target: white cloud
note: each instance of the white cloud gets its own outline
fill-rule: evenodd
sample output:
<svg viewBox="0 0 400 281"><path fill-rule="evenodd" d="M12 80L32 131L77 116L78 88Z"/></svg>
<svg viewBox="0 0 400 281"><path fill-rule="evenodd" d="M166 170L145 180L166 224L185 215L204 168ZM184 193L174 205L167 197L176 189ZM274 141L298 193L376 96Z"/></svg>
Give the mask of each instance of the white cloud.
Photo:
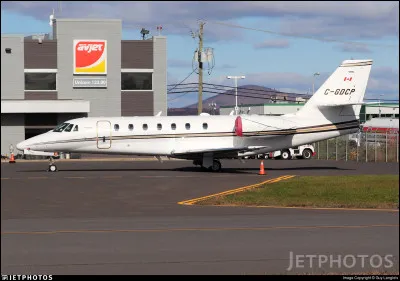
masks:
<svg viewBox="0 0 400 281"><path fill-rule="evenodd" d="M289 46L289 41L285 39L274 39L270 40L266 40L262 42L254 44L254 48L257 49L264 49L279 48L277 49L284 48L288 48Z"/></svg>
<svg viewBox="0 0 400 281"><path fill-rule="evenodd" d="M346 44L342 44L338 46L335 46L335 49L337 49L343 52L356 53L372 53L372 52L368 47L359 45Z"/></svg>

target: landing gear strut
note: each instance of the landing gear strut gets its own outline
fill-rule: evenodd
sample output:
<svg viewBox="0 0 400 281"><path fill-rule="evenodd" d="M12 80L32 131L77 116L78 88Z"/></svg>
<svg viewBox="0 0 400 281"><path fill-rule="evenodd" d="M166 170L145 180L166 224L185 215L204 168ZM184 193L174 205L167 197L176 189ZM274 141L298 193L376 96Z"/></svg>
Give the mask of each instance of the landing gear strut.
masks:
<svg viewBox="0 0 400 281"><path fill-rule="evenodd" d="M201 166L203 168L201 169L208 170L214 172L220 172L222 168L221 162L218 160L214 159L211 165L207 167L208 166L203 165L203 162L200 160L195 160L194 159L193 164L197 166Z"/></svg>
<svg viewBox="0 0 400 281"><path fill-rule="evenodd" d="M50 161L48 169L49 172L54 172L58 171L57 166L55 165L53 157L50 157L49 160Z"/></svg>

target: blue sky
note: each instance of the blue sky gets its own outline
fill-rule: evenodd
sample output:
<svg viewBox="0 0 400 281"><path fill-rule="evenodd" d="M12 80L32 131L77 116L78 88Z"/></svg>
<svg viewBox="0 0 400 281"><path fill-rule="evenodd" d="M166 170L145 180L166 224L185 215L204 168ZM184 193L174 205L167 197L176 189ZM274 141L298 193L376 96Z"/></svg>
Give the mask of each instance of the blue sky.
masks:
<svg viewBox="0 0 400 281"><path fill-rule="evenodd" d="M255 84L286 91L304 94L311 91L313 73L317 72L321 73L316 82L316 88L334 71L341 61L348 59L373 59L374 63L366 94L366 98L378 98L382 93L384 99L398 99L399 89L399 2L348 1L292 2L228 2L207 1L203 2L96 2L84 1L78 2L61 1L61 18L117 18L123 20L123 39L140 39L140 29L144 27L157 35L156 25L163 25L163 33L168 39L168 85L179 82L192 72L192 62L193 54L199 42L191 37L190 31L197 31L199 18L204 20L204 46L214 48L215 64L210 76L205 71L204 82L233 86L233 81L225 79L227 75L247 75L239 84ZM2 2L1 19L1 33L27 34L50 32L49 16L53 8L57 11L58 1ZM197 101L197 94L190 94L169 103L169 107L177 107L192 103ZM197 82L198 77L194 73L184 82ZM301 38L296 36L336 40L332 42ZM263 30L257 31L229 26L225 24L232 24L248 28ZM262 31L272 31L291 36L284 36ZM365 45L348 44L349 41L365 43Z"/></svg>

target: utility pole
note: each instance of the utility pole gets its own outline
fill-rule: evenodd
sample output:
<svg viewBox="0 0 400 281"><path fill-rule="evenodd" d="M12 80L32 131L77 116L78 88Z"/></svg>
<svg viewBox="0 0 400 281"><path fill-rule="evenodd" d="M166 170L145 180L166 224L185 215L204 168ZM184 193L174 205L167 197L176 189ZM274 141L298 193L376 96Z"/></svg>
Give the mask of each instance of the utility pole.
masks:
<svg viewBox="0 0 400 281"><path fill-rule="evenodd" d="M200 25L199 32L198 37L199 35L199 48L198 53L199 73L199 85L198 104L198 114L199 116L202 112L202 101L203 81L203 64L202 60L203 38L203 27L205 23L201 21L200 20Z"/></svg>

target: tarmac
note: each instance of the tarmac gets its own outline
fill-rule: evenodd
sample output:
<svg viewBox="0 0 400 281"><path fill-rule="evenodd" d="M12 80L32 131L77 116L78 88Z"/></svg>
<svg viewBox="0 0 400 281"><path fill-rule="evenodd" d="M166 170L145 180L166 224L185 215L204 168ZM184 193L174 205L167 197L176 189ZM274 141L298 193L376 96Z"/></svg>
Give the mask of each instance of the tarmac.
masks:
<svg viewBox="0 0 400 281"><path fill-rule="evenodd" d="M56 162L59 172L46 172L48 164L43 162L18 161L14 164L1 163L1 234L1 274L247 274L287 274L373 272L399 272L399 219L398 210L375 211L371 210L227 207L187 205L177 203L251 185L285 176L377 174L398 174L399 163L363 163L317 160L264 160L266 175L258 175L260 160L249 160L244 164L235 159L222 161L223 171L219 173L203 172L189 161L166 160L162 163L150 159L138 161L102 161L67 160ZM310 264L304 255L331 256L333 262ZM349 267L342 258L347 255L357 257L353 266ZM395 263L378 263L379 259L388 255ZM292 255L303 255L303 262L296 265ZM360 255L367 255L366 263L361 264ZM374 263L369 259L375 255Z"/></svg>

